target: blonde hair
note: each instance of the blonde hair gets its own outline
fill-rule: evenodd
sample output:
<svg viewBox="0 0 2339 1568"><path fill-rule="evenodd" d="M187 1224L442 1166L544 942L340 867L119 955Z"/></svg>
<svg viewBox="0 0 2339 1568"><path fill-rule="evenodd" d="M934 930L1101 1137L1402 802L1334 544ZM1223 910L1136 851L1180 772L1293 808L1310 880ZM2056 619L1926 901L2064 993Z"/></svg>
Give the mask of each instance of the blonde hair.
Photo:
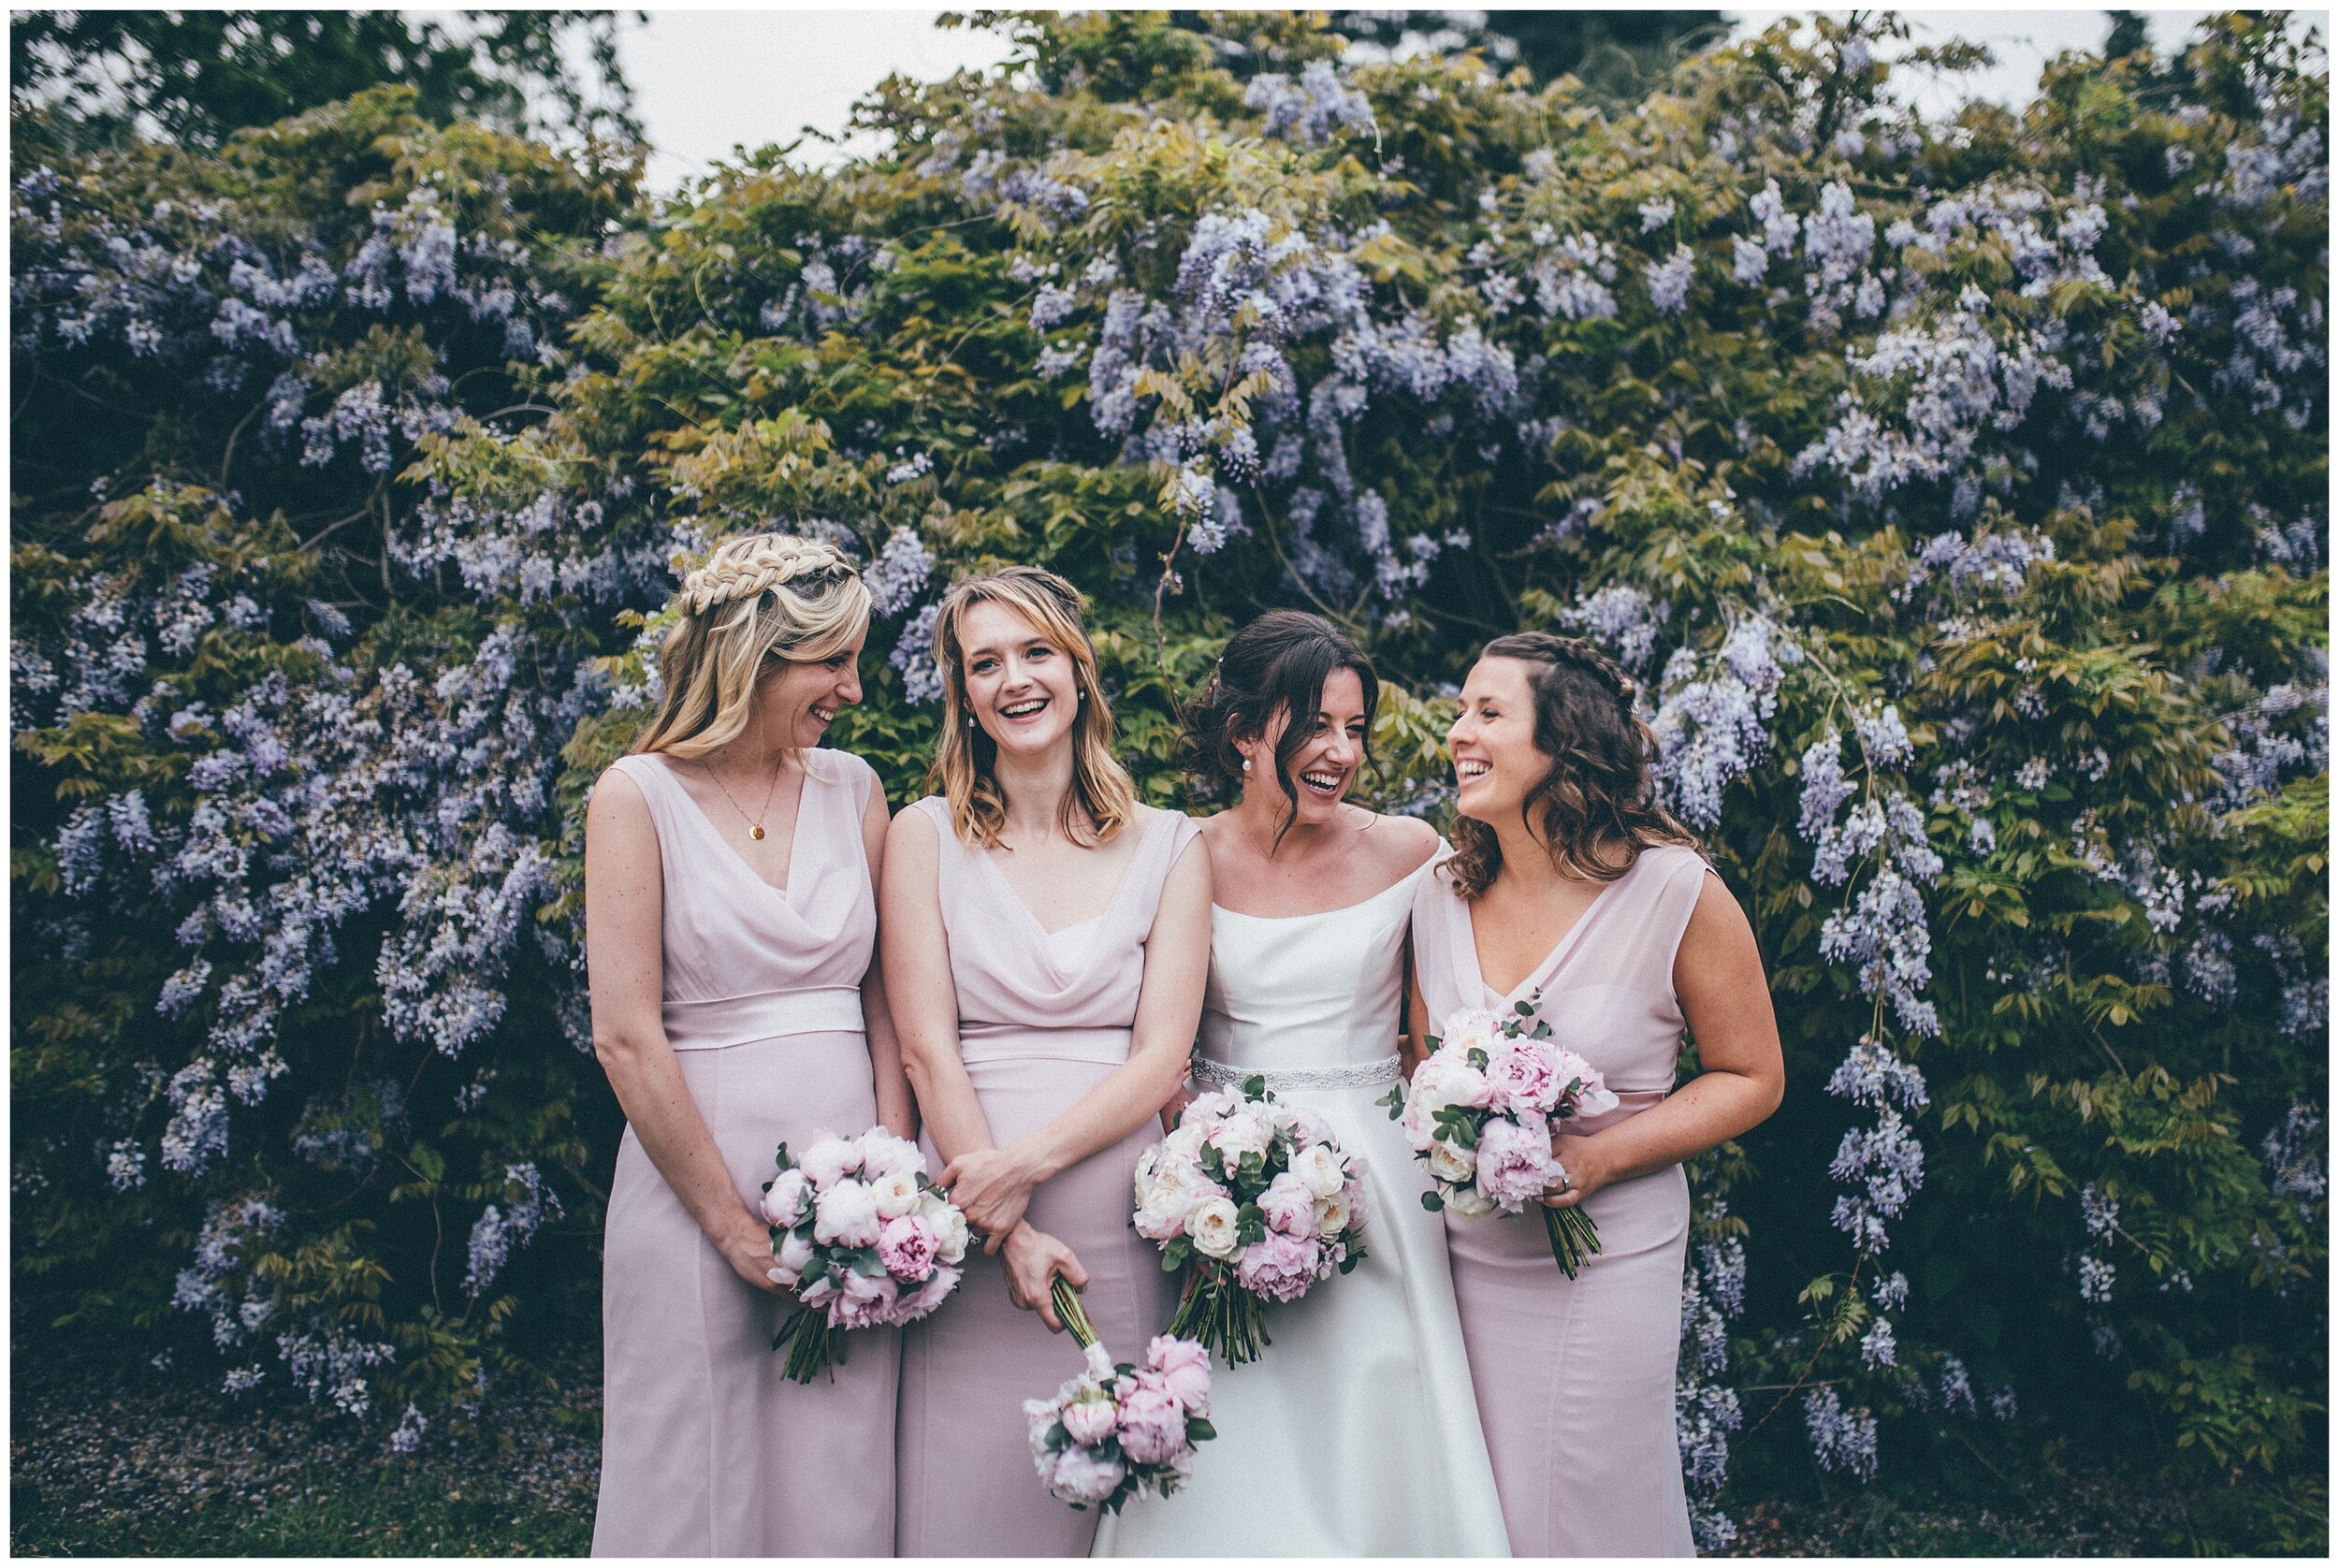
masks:
<svg viewBox="0 0 2339 1568"><path fill-rule="evenodd" d="M1072 787L1062 806L1059 822L1067 837L1079 844L1107 843L1134 819L1138 803L1133 780L1113 755L1114 722L1098 680L1095 652L1083 627L1078 591L1061 576L1035 566L1012 565L955 583L940 602L934 629L934 648L944 684L944 728L928 786L948 799L955 830L963 843L986 849L998 846L1006 804L992 770L996 745L972 719L966 697L961 622L972 606L988 601L1014 611L1073 661L1084 700L1078 703L1073 721Z"/></svg>
<svg viewBox="0 0 2339 1568"><path fill-rule="evenodd" d="M661 752L686 760L702 757L737 738L748 724L755 687L766 656L775 653L791 662L816 662L834 657L864 632L870 616L871 597L851 559L832 544L781 533L759 533L727 541L685 578L675 603L681 615L661 644L660 661L665 694L657 713L633 747L635 753Z"/></svg>

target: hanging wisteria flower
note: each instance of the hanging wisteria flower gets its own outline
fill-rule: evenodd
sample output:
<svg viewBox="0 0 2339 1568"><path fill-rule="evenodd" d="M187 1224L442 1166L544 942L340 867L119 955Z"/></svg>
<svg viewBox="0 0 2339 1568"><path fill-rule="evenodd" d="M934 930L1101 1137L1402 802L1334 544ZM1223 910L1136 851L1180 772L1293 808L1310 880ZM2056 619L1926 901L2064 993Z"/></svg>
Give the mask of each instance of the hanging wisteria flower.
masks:
<svg viewBox="0 0 2339 1568"><path fill-rule="evenodd" d="M777 1176L764 1186L762 1209L772 1232L772 1281L792 1291L798 1303L773 1341L774 1348L789 1345L785 1375L807 1384L818 1372L846 1358L844 1330L906 1325L932 1313L958 1284L969 1235L965 1214L931 1182L919 1146L879 1127L850 1140L818 1132L800 1156L792 1158L785 1141L777 1149Z"/></svg>
<svg viewBox="0 0 2339 1568"><path fill-rule="evenodd" d="M1165 1266L1185 1270L1184 1294L1168 1332L1195 1338L1234 1365L1257 1358L1270 1340L1265 1326L1271 1305L1296 1300L1320 1282L1350 1271L1365 1257L1366 1195L1360 1171L1318 1116L1278 1104L1257 1075L1235 1091L1214 1090L1189 1102L1173 1132L1142 1154L1135 1169L1135 1229L1162 1248Z"/></svg>
<svg viewBox="0 0 2339 1568"><path fill-rule="evenodd" d="M1208 1349L1196 1341L1164 1334L1150 1341L1143 1363L1115 1363L1084 1313L1077 1292L1057 1275L1050 1288L1056 1314L1084 1351L1085 1372L1064 1384L1053 1399L1029 1399L1024 1405L1035 1466L1050 1494L1079 1511L1094 1506L1116 1514L1129 1499L1150 1491L1167 1498L1190 1477L1196 1445L1216 1436L1209 1416L1211 1378Z"/></svg>
<svg viewBox="0 0 2339 1568"><path fill-rule="evenodd" d="M1579 1206L1557 1209L1541 1202L1547 1193L1565 1190L1567 1176L1552 1149L1559 1123L1614 1110L1620 1103L1598 1071L1577 1053L1553 1042L1550 1025L1537 1016L1540 994L1515 1004L1510 1014L1466 1008L1446 1019L1442 1035L1428 1038L1431 1054L1415 1070L1410 1088L1398 1084L1383 1101L1435 1179L1434 1190L1423 1193L1423 1206L1475 1218L1496 1212L1517 1217L1533 1206L1542 1213L1555 1259L1570 1279L1601 1246L1594 1224Z"/></svg>

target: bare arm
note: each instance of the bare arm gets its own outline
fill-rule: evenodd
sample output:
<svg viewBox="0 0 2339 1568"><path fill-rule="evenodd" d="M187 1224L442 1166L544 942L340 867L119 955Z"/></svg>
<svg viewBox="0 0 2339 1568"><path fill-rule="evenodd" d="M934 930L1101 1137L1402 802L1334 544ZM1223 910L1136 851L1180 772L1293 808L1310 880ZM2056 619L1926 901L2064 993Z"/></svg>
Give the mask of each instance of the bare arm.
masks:
<svg viewBox="0 0 2339 1568"><path fill-rule="evenodd" d="M880 948L890 1022L917 1112L946 1162L967 1150L991 1148L992 1135L960 1055L956 995L938 895L939 847L933 822L923 811L906 808L893 820L887 835L880 885Z"/></svg>
<svg viewBox="0 0 2339 1568"><path fill-rule="evenodd" d="M659 1173L738 1275L758 1289L779 1292L766 1275L771 1264L769 1228L742 1198L695 1103L662 1027L662 867L655 827L638 785L614 769L602 777L588 807L586 846L588 961L594 1048L630 1125Z"/></svg>
<svg viewBox="0 0 2339 1568"><path fill-rule="evenodd" d="M863 1006L879 1121L887 1130L906 1139L914 1139L917 1129L917 1112L903 1063L903 1053L891 1014L882 976L882 954L875 952L862 986ZM867 862L875 886L882 887L882 869L891 817L881 785L873 785L863 826Z"/></svg>
<svg viewBox="0 0 2339 1568"><path fill-rule="evenodd" d="M1554 1147L1573 1184L1567 1192L1546 1199L1552 1207L1568 1207L1605 1184L1641 1176L1684 1161L1751 1129L1774 1112L1783 1098L1785 1079L1782 1054L1766 979L1750 922L1719 878L1708 873L1677 953L1673 977L1677 995L1697 1045L1702 1072L1686 1085L1649 1110L1590 1136L1561 1134Z"/></svg>
<svg viewBox="0 0 2339 1568"><path fill-rule="evenodd" d="M1189 844L1166 879L1147 944L1144 974L1127 1060L1063 1114L1004 1149L956 1155L943 1179L960 1206L987 1231L999 1235L1019 1219L1033 1189L1063 1169L1117 1142L1164 1109L1184 1083L1208 974L1212 886L1208 853L1198 840Z"/></svg>

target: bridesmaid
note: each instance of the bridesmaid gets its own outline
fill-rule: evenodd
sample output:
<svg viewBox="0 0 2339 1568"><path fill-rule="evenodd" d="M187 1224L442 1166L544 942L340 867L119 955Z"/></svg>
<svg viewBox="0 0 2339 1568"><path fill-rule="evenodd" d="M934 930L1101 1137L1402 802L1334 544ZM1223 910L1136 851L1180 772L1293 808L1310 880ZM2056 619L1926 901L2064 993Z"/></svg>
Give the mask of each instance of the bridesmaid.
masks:
<svg viewBox="0 0 2339 1568"><path fill-rule="evenodd" d="M1448 742L1458 778L1456 849L1424 879L1414 906L1416 1040L1460 1008L1507 1008L1534 995L1558 1038L1591 1060L1623 1103L1604 1116L1565 1124L1553 1147L1565 1170L1546 1203L1584 1207L1605 1245L1572 1282L1559 1271L1536 1218L1447 1218L1453 1281L1478 1405L1513 1553L1526 1557L1693 1555L1675 1423L1676 1362L1690 1204L1682 1162L1757 1125L1780 1104L1785 1073L1766 981L1749 922L1685 831L1653 801L1654 737L1632 712L1632 683L1613 662L1581 640L1532 632L1491 641L1468 676ZM1702 1072L1676 1091L1673 1080L1685 1025L1694 1037Z"/></svg>
<svg viewBox="0 0 2339 1568"><path fill-rule="evenodd" d="M607 1209L604 1267L604 1432L594 1554L632 1556L883 1555L891 1551L898 1336L863 1330L833 1380L795 1386L770 1345L790 1303L769 1278L769 1235L757 1205L782 1139L800 1148L819 1130L914 1132L913 1112L875 960L875 887L889 818L882 791L865 762L817 745L839 708L861 700L856 671L871 600L850 560L832 546L776 533L732 540L685 580L661 661L665 698L640 742L596 784L586 821L588 951L595 1049L627 1117Z"/></svg>
<svg viewBox="0 0 2339 1568"><path fill-rule="evenodd" d="M941 1178L987 1242L942 1311L905 1330L899 1434L900 1504L894 1544L900 1556L1080 1556L1088 1553L1099 1516L1053 1500L1035 1471L1022 1401L1052 1393L1082 1364L1048 1300L1055 1275L1078 1286L1102 1342L1131 1357L1166 1326L1175 1302L1154 1248L1129 1227L1135 1161L1160 1133L1155 1119L1184 1082L1208 968L1211 895L1210 864L1186 817L1143 806L1111 749L1112 725L1072 587L1053 573L1017 565L958 583L941 601L934 639L945 683L946 727L934 772L942 790L894 819L881 887L887 981L932 1159L949 1161Z"/></svg>

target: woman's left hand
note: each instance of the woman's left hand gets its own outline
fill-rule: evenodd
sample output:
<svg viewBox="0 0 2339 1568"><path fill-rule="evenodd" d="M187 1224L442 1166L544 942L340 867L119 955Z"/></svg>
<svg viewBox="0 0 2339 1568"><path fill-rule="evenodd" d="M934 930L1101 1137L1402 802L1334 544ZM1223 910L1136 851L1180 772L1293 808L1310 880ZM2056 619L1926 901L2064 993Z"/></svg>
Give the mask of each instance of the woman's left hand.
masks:
<svg viewBox="0 0 2339 1568"><path fill-rule="evenodd" d="M1602 1156L1600 1136L1562 1133L1553 1137L1553 1154L1564 1171L1564 1184L1546 1193L1542 1202L1550 1208L1574 1208L1606 1183L1610 1176Z"/></svg>
<svg viewBox="0 0 2339 1568"><path fill-rule="evenodd" d="M970 1151L949 1162L938 1183L966 1216L970 1226L984 1236L984 1252L995 1255L1023 1217L1038 1179L1012 1150L985 1149Z"/></svg>

